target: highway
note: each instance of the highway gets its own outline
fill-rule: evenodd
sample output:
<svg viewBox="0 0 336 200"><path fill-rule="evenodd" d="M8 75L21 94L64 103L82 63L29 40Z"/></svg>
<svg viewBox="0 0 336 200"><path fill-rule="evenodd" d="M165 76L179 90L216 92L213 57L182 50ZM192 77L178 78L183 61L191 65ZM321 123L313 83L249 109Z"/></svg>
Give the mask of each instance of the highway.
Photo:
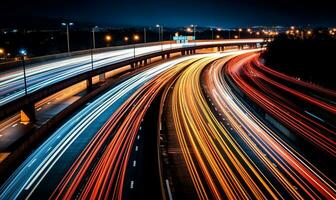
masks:
<svg viewBox="0 0 336 200"><path fill-rule="evenodd" d="M285 199L292 198L296 199L317 198L336 199L335 183L289 144L280 137L278 132L270 128L242 103L241 99L232 92L231 87L224 78L226 71L224 66L232 56L221 59L205 58L195 63L184 71L176 82L171 95L173 119L180 146L185 162L199 199ZM238 65L242 63L241 58L247 57L252 54L246 54L230 60L229 70L233 71L237 75L241 74L237 68L230 69L230 65Z"/></svg>
<svg viewBox="0 0 336 200"><path fill-rule="evenodd" d="M47 86L72 77L79 74L92 70L91 56L90 53L85 53L87 54L64 58L57 58L45 61L42 57L40 62L34 61L37 63L31 64L26 60L27 93L31 93ZM166 50L186 47L199 46L213 44L229 44L233 42L237 42L237 40L222 40L218 41L205 41L192 43L176 44L166 44L132 48L134 47L113 48L109 51L94 54L92 59L93 61L93 68L98 68L129 59L143 55ZM18 67L4 71L0 69L0 105L3 105L24 95L25 94L23 72L21 63L18 63ZM262 39L244 39L238 41L242 43L247 42L262 42ZM5 66L0 66L2 69Z"/></svg>
<svg viewBox="0 0 336 200"><path fill-rule="evenodd" d="M177 169L188 173L196 195L200 199L336 199L336 186L333 173L325 170L330 166L320 167L326 163L319 163L307 152L312 151L319 156L321 152L331 157L331 167L334 154L333 118L327 118L334 115L334 91L326 89L292 78L268 68L259 61L259 48L221 53L201 54L181 57L140 69L87 104L64 123L23 162L0 188L0 199L121 199L128 197L147 198L151 195L137 192L147 186L146 177L138 179L144 170L143 148L146 131L143 131L145 116L156 97L165 89L170 91L166 98L170 98L172 106L164 110L171 113L174 130L186 169ZM60 93L40 102L39 106L67 95ZM305 146L296 138L302 138L312 146ZM4 125L5 129L15 119L11 119ZM189 180L179 180L181 185ZM156 118L148 123L156 122ZM256 105L260 108L256 111Z"/></svg>
<svg viewBox="0 0 336 200"><path fill-rule="evenodd" d="M40 147L33 152L13 174L0 189L0 199L43 198L47 198L51 195L56 198L69 197L79 194L77 188L89 188L85 192L80 193L81 197L100 197L105 194L109 197L119 197L122 195L123 179L130 154L130 151L134 149L133 144L138 132L142 118L151 101L157 93L159 88L164 86L164 83L177 74L185 65L178 67L174 67L179 63L194 58L207 56L205 55L194 55L173 60L153 67L137 74L122 82L87 105L53 133ZM84 178L84 173L89 180L86 184L79 184ZM96 176L101 173L106 174L106 176ZM71 187L63 188L66 184ZM88 167L93 170L86 171ZM74 178L69 182L69 177ZM112 183L115 187L110 187Z"/></svg>
<svg viewBox="0 0 336 200"><path fill-rule="evenodd" d="M246 154L253 159L254 163L268 180L271 180L271 182L281 198L321 198L334 199L336 194L336 186L332 179L326 175L317 168L303 155L296 151L294 145L279 137L280 133L270 128L262 121L258 117L253 111L248 109L242 102L240 98L236 96L225 79L226 69L224 64L228 61L219 61L214 63L208 69L204 75L207 91L209 95L216 107L220 111L221 115L232 128L235 132L235 138L246 150ZM243 55L230 61L236 64L247 55Z"/></svg>
<svg viewBox="0 0 336 200"><path fill-rule="evenodd" d="M258 54L242 57L238 62L234 60L228 64L228 74L239 88L250 98L268 113L286 127L296 133L298 137L310 143L335 159L336 155L335 125L336 109L335 101L336 99L336 92L316 86L312 84L308 84L302 81L285 75L275 71L267 67L258 61Z"/></svg>

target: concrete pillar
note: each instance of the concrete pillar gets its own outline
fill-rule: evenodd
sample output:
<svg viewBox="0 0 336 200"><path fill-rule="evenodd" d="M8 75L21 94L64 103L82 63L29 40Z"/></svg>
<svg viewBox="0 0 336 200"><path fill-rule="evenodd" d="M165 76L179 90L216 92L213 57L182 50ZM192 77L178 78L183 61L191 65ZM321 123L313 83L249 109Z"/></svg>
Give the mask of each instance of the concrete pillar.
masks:
<svg viewBox="0 0 336 200"><path fill-rule="evenodd" d="M28 105L24 106L20 112L21 122L25 124L32 123L30 122L34 122L36 121L35 108L34 104L30 105Z"/></svg>
<svg viewBox="0 0 336 200"><path fill-rule="evenodd" d="M91 77L87 79L86 80L87 89L90 90L92 89L92 78Z"/></svg>
<svg viewBox="0 0 336 200"><path fill-rule="evenodd" d="M165 59L165 54L163 54L162 57L162 59Z"/></svg>
<svg viewBox="0 0 336 200"><path fill-rule="evenodd" d="M166 54L166 57L169 58L170 58L170 54Z"/></svg>
<svg viewBox="0 0 336 200"><path fill-rule="evenodd" d="M144 60L144 65L147 65L147 59Z"/></svg>
<svg viewBox="0 0 336 200"><path fill-rule="evenodd" d="M217 47L217 51L221 51L221 47L219 47L221 46Z"/></svg>
<svg viewBox="0 0 336 200"><path fill-rule="evenodd" d="M105 73L101 73L103 74L99 74L99 81L101 82L105 82L106 81L106 77Z"/></svg>

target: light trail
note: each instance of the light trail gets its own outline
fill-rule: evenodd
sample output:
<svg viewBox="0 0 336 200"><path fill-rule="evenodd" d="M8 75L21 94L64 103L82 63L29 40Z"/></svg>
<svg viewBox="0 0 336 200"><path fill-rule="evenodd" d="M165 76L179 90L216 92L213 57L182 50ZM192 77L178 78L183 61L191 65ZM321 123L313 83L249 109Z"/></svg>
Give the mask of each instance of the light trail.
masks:
<svg viewBox="0 0 336 200"><path fill-rule="evenodd" d="M193 57L185 57L165 63L159 65L131 77L110 90L92 102L84 108L62 126L45 141L38 149L34 151L12 175L0 189L0 199L11 199L24 198L33 194L43 180L54 168L58 164L62 165L65 163L59 163L59 160L70 162L74 162L76 158L75 152L81 150L77 148L84 142L89 143L90 140L100 128L99 124L105 121L137 90L146 83L155 77L169 69L178 63ZM64 156L66 152L71 152L72 157L68 155Z"/></svg>
<svg viewBox="0 0 336 200"><path fill-rule="evenodd" d="M186 69L177 80L172 93L172 108L174 123L182 152L184 158L199 198L202 199L221 199L226 197L230 199L268 198L278 198L281 196L268 179L267 180L234 139L230 133L216 117L208 105L202 92L200 81L201 73L204 68L217 58L205 58ZM233 53L238 55L240 53Z"/></svg>
<svg viewBox="0 0 336 200"><path fill-rule="evenodd" d="M281 189L281 198L291 197L296 199L313 198L319 198L336 199L335 183L315 167L306 159L297 152L277 135L277 133L270 129L262 122L258 118L255 114L246 108L239 98L232 92L229 85L224 77L226 73L224 66L227 60L222 60L213 63L204 73L204 81L206 84L206 93L211 97L212 101L226 120L233 128L236 134L236 140L241 141L240 144L245 147L246 151L251 158L255 158L255 163L269 180L275 180L279 183L281 187L276 189ZM246 57L246 55L230 60L234 64L239 63L242 57Z"/></svg>
<svg viewBox="0 0 336 200"><path fill-rule="evenodd" d="M84 55L76 56L68 58L56 59L49 61L42 61L38 63L32 64L27 63L27 70L26 72L27 76L28 94L47 86L72 77L74 76L91 70L91 57L89 53ZM0 72L0 105L5 104L24 95L24 91L23 72L20 66L8 71ZM263 42L263 39L242 39L240 40L227 40L181 44L167 44L142 47L137 47L135 51L135 57L139 56L161 51L161 50L165 50L196 46L201 46L213 44L225 44L236 43ZM94 54L94 68L98 68L129 59L134 58L134 52L133 48L128 47L124 49L116 49L102 53L98 53Z"/></svg>
<svg viewBox="0 0 336 200"><path fill-rule="evenodd" d="M148 108L161 89L184 68L195 60L191 59L176 65L148 82L133 94L111 117L97 133L86 148L81 154L72 166L54 192L50 199L70 199L76 197L79 199L122 199L122 195L127 166L141 122ZM81 187L83 192L78 193Z"/></svg>
<svg viewBox="0 0 336 200"><path fill-rule="evenodd" d="M241 58L237 58L228 64L228 73L236 85L252 100L268 113L298 135L322 150L334 158L336 157L336 142L335 140L336 132L334 131L333 120L336 116L336 106L328 102L318 99L313 96L305 94L305 90L308 93L326 95L332 100L336 99L336 95L335 91L324 89L287 76L268 68L257 61L258 54L254 54L249 56L244 56ZM316 114L313 116L304 110L311 108L322 114L327 113L326 121L331 119L331 124L324 123L321 117L317 118Z"/></svg>

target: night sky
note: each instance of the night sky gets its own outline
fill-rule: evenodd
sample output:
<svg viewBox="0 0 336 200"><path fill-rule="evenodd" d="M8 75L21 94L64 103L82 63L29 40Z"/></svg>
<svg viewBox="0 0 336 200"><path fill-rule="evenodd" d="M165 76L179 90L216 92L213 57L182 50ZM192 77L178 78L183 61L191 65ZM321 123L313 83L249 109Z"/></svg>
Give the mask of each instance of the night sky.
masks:
<svg viewBox="0 0 336 200"><path fill-rule="evenodd" d="M33 16L69 19L81 22L95 23L101 25L152 25L158 23L173 27L191 24L197 24L200 26L210 26L231 27L261 25L295 25L332 26L336 25L336 13L331 1L322 0L310 2L302 0L297 1L285 0L274 1L258 0L174 0L167 1L159 0L83 0L79 1L69 0L27 0L23 1L13 0L5 0L0 3L1 11L1 19L12 20L13 16L23 16L22 21L27 16Z"/></svg>

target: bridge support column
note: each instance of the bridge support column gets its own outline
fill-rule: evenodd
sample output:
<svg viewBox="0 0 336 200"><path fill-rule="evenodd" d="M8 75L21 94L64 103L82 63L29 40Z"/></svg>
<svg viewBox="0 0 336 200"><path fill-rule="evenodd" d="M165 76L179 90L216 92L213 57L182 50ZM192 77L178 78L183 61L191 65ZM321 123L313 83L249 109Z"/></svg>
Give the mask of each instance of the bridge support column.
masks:
<svg viewBox="0 0 336 200"><path fill-rule="evenodd" d="M217 47L217 51L221 51L221 47Z"/></svg>
<svg viewBox="0 0 336 200"><path fill-rule="evenodd" d="M21 122L25 124L32 123L30 122L34 122L36 121L35 108L34 104L31 105L27 105L21 109L20 114Z"/></svg>
<svg viewBox="0 0 336 200"><path fill-rule="evenodd" d="M166 58L170 58L170 54L166 54Z"/></svg>
<svg viewBox="0 0 336 200"><path fill-rule="evenodd" d="M222 51L224 51L224 46L221 47Z"/></svg>
<svg viewBox="0 0 336 200"><path fill-rule="evenodd" d="M93 86L92 82L92 78L91 77L87 79L86 80L87 89L90 90L92 89L92 84Z"/></svg>
<svg viewBox="0 0 336 200"><path fill-rule="evenodd" d="M143 61L144 65L147 65L147 59L146 59Z"/></svg>
<svg viewBox="0 0 336 200"><path fill-rule="evenodd" d="M164 58L165 60L165 54L164 54L161 56L163 60Z"/></svg>
<svg viewBox="0 0 336 200"><path fill-rule="evenodd" d="M194 55L195 53L196 55L196 49L195 49L192 51Z"/></svg>
<svg viewBox="0 0 336 200"><path fill-rule="evenodd" d="M101 73L103 74L99 74L99 82L105 82L106 81L106 77L105 73Z"/></svg>
<svg viewBox="0 0 336 200"><path fill-rule="evenodd" d="M185 51L181 51L181 55L185 55Z"/></svg>

